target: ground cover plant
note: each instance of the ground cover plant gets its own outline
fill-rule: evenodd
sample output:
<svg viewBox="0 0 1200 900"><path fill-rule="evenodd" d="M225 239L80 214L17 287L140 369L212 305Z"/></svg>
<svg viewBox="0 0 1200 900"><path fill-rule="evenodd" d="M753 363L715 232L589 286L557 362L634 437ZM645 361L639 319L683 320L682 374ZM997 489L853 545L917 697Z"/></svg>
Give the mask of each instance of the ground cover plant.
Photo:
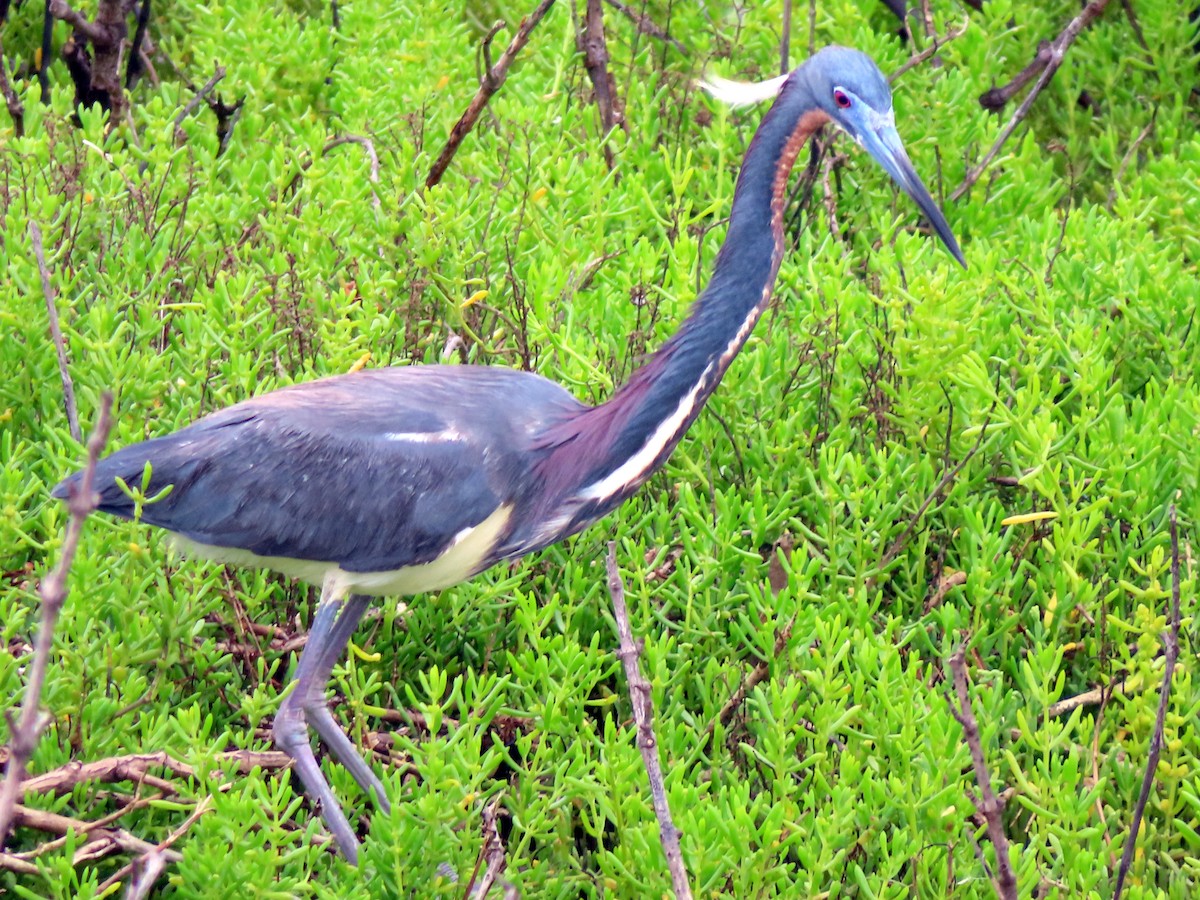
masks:
<svg viewBox="0 0 1200 900"><path fill-rule="evenodd" d="M992 0L975 11L934 3L929 24L945 42L896 81L897 121L917 168L942 198L970 265L964 273L921 229L909 203L843 138L797 175L776 299L716 395L663 472L611 517L571 541L432 597L380 602L334 675L333 711L374 758L394 805L381 815L332 760L323 769L366 836L359 871L334 856L269 743L269 722L311 616L316 591L269 574L178 560L152 528L93 517L84 531L41 700L52 718L30 762L31 774L58 773L60 790L26 790L23 818L0 856L0 890L22 897L98 897L125 891L131 861L170 840L157 890L165 896L463 896L495 835L504 850L506 882L523 897L662 896L670 886L638 748L604 573L605 548L614 539L685 864L697 896L992 896L996 866L949 664L959 649L1020 896L1109 896L1152 747L1172 584L1168 507L1177 508L1182 621L1160 752L1124 895L1187 897L1200 882L1200 709L1194 616L1200 422L1200 178L1195 31L1177 5L1153 0L1108 9L1079 35L1011 138L971 187L950 201L1022 99L991 113L977 98L1011 80L1079 11L1077 4ZM753 80L778 73L784 8L648 3L643 23L604 7L612 110L596 103L582 4L552 7L435 186L423 185L474 91L493 20L510 23L490 40L492 64L534 4L337 3L322 4L179 1L151 17L152 60L114 131L100 105L80 107L65 66L50 66L47 104L35 78L42 9L9 8L2 51L23 107L23 135L0 113L0 459L0 697L16 709L39 620L37 580L57 559L68 512L47 493L84 453L71 431L29 224L40 226L84 435L107 389L116 393L115 446L164 433L253 393L358 367L455 360L535 369L593 402L603 399L681 319L720 247L738 163L762 110L722 110L693 88L702 71ZM822 0L791 15L791 62L829 42L857 45L893 72L932 43L921 18L906 42L886 6ZM64 775L70 762L108 766L83 778Z"/></svg>

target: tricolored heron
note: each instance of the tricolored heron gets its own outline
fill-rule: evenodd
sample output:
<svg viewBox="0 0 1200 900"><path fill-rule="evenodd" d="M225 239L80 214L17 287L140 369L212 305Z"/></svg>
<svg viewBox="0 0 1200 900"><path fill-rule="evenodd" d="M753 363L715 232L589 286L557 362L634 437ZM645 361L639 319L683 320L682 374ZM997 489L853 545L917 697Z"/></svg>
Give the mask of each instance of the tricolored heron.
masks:
<svg viewBox="0 0 1200 900"><path fill-rule="evenodd" d="M415 366L363 371L284 388L222 409L173 434L124 448L101 461L96 474L101 510L126 518L135 517L135 503L117 482L139 483L148 462L152 468L149 493L174 486L164 498L141 509L140 519L172 532L184 549L219 561L266 567L322 586L311 634L273 724L274 741L286 753L346 859L356 863L359 843L316 762L306 724L385 812L390 807L381 782L336 723L324 698L328 679L373 595L410 595L449 587L499 562L526 555L570 536L613 510L662 466L725 373L769 301L785 244L782 224L787 178L799 151L816 129L830 121L850 134L918 204L956 260L964 260L945 219L912 167L895 128L889 83L868 56L851 49L830 46L786 76L758 85L717 84L713 92L736 103L778 96L751 141L737 182L727 234L709 282L680 328L606 403L590 408L549 380L527 372L480 366ZM66 497L78 474L56 486L54 497Z"/></svg>

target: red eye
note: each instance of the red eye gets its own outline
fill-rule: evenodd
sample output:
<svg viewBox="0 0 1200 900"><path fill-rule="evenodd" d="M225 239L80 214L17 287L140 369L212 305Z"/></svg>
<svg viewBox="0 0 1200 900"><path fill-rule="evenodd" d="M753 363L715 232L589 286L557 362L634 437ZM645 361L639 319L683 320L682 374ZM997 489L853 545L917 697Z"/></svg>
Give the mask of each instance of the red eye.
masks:
<svg viewBox="0 0 1200 900"><path fill-rule="evenodd" d="M835 88L833 92L833 97L836 105L840 108L844 109L849 108L852 104L850 96L840 88Z"/></svg>

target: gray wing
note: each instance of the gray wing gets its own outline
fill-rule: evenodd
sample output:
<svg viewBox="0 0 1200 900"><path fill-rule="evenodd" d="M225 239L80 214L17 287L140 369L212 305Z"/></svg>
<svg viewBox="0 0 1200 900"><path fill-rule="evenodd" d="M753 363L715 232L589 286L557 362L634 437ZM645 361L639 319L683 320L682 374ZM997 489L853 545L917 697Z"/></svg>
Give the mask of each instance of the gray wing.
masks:
<svg viewBox="0 0 1200 900"><path fill-rule="evenodd" d="M539 377L503 368L424 366L357 373L283 389L219 411L171 435L127 447L101 461L96 477L103 511L130 518L134 507L114 479L140 485L146 461L153 469L148 495L172 484L168 497L143 508L141 519L204 544L248 550L260 556L333 562L350 571L385 571L436 559L461 531L483 522L503 502L519 506L530 489L532 434L580 406L566 391ZM64 497L69 479L54 491Z"/></svg>

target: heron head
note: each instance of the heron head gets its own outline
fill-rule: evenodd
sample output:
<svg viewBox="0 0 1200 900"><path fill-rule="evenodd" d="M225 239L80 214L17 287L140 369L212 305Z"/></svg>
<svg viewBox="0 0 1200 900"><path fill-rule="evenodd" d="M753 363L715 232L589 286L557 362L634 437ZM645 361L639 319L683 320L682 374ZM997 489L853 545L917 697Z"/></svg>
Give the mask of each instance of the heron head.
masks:
<svg viewBox="0 0 1200 900"><path fill-rule="evenodd" d="M916 202L954 258L965 268L965 259L942 212L917 174L904 148L896 128L891 92L887 79L870 57L860 51L831 45L816 53L792 74L796 79L806 82L811 98L830 119L878 162L903 191Z"/></svg>

